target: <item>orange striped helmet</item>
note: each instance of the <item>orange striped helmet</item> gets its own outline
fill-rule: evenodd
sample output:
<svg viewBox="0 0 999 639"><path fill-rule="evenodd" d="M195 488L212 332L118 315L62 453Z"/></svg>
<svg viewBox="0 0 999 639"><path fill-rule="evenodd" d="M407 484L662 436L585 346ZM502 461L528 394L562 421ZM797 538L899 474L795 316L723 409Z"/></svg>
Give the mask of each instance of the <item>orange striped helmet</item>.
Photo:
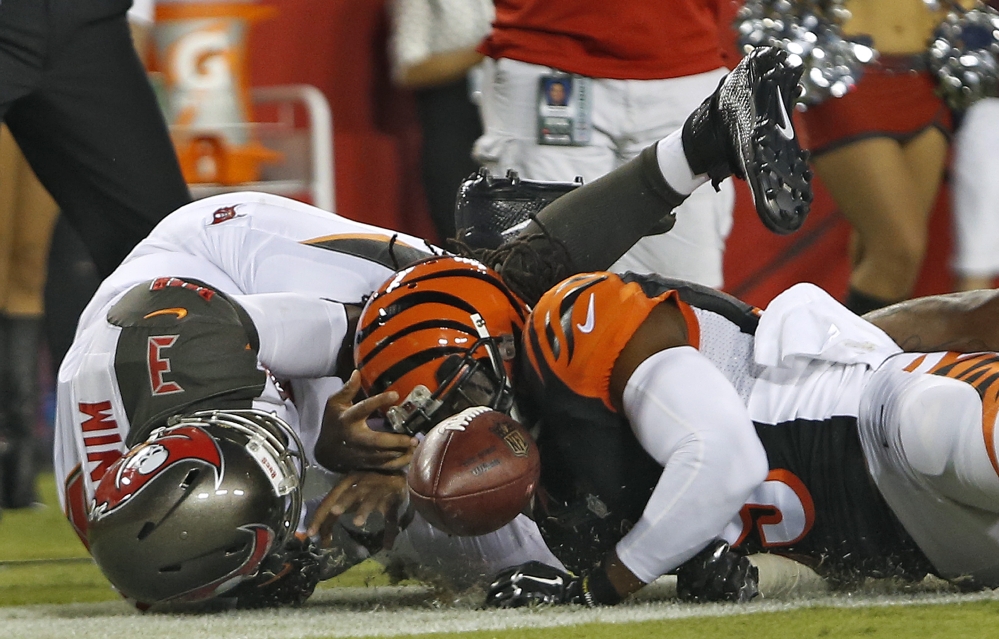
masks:
<svg viewBox="0 0 999 639"><path fill-rule="evenodd" d="M507 412L512 407L513 395L510 383L516 344L528 312L526 305L507 288L498 273L476 260L453 256L438 256L423 261L402 270L381 286L369 299L361 313L355 334L354 355L355 367L360 371L362 386L368 396L387 391L396 391L402 401L385 412L393 430L409 433L425 432L438 422L470 406L480 405Z"/></svg>

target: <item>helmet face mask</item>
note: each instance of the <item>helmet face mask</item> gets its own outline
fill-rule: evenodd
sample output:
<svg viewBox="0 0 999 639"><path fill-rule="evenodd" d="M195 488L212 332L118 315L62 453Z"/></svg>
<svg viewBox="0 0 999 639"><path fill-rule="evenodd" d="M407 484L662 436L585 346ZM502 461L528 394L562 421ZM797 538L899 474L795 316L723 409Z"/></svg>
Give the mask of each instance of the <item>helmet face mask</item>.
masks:
<svg viewBox="0 0 999 639"><path fill-rule="evenodd" d="M472 259L438 255L399 272L375 292L362 310L355 336L355 365L361 374L362 387L368 395L389 391L397 392L402 401L385 411L387 420L394 431L412 434L427 431L440 421L470 406L485 406L507 412L512 406L511 376L516 342L528 312L526 306L509 290L495 271Z"/></svg>
<svg viewBox="0 0 999 639"><path fill-rule="evenodd" d="M300 488L304 480L305 462L301 452L302 446L297 434L286 422L273 414L254 409L241 410L198 411L189 415L172 417L168 422L167 429L187 425L203 425L218 426L235 431L246 438L246 449L264 469L272 468L269 474L276 494L280 496L292 495L287 521L292 517L292 511L301 511L301 495ZM294 526L299 518L294 516Z"/></svg>
<svg viewBox="0 0 999 639"><path fill-rule="evenodd" d="M111 466L96 486L88 533L91 553L102 571L122 594L143 603L203 601L222 594L255 575L268 555L281 551L293 534L301 518L304 471L300 441L289 425L275 415L255 410L202 411L173 418Z"/></svg>
<svg viewBox="0 0 999 639"><path fill-rule="evenodd" d="M502 412L509 412L513 403L513 394L503 362L502 350L493 338L483 338L473 344L464 355L452 354L445 358L435 373L439 387L433 392L423 385L417 385L403 401L387 410L386 417L394 431L411 434L426 432L442 420L473 406L486 406ZM488 356L481 356L484 350Z"/></svg>

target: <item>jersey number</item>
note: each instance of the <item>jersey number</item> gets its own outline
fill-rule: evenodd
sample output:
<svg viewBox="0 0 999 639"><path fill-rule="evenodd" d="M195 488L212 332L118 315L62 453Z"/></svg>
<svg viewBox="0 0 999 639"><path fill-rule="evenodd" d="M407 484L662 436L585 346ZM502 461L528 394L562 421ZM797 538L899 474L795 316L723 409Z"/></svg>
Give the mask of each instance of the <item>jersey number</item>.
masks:
<svg viewBox="0 0 999 639"><path fill-rule="evenodd" d="M170 360L162 355L162 351L172 346L178 338L177 334L164 336L152 336L148 338L148 365L150 377L151 391L154 396L178 393L185 390L175 382L164 379L164 374L171 372Z"/></svg>
<svg viewBox="0 0 999 639"><path fill-rule="evenodd" d="M814 525L815 515L814 503L808 489L798 477L789 471L782 469L771 470L762 485L755 490L741 510L739 516L741 532L735 545L739 545L755 528L763 547L780 547L793 545L805 537Z"/></svg>

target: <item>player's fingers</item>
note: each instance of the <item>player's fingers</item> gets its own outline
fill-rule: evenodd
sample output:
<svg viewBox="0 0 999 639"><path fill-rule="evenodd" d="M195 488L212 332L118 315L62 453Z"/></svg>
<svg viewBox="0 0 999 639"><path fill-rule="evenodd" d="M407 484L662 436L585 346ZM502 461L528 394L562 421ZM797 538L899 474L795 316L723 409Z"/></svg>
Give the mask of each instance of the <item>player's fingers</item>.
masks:
<svg viewBox="0 0 999 639"><path fill-rule="evenodd" d="M377 505L381 492L381 488L369 482L361 481L341 494L330 510L333 515L339 516L350 512L354 513L353 521L355 526L363 526L367 518Z"/></svg>
<svg viewBox="0 0 999 639"><path fill-rule="evenodd" d="M396 504L401 502L406 489L406 479L401 475L389 475L378 473L372 473L367 476L363 486L359 487L352 505L354 506L354 523L359 526L363 525L373 512L380 512L387 520L391 504Z"/></svg>
<svg viewBox="0 0 999 639"><path fill-rule="evenodd" d="M395 404L398 400L398 394L394 391L388 391L361 400L347 408L342 412L341 419L346 422L364 421L377 411L389 408Z"/></svg>
<svg viewBox="0 0 999 639"><path fill-rule="evenodd" d="M405 434L376 431L366 428L366 432L362 433L360 432L356 433L355 444L359 446L366 446L373 449L389 451L404 452L409 452L417 446L420 441L416 438Z"/></svg>
<svg viewBox="0 0 999 639"><path fill-rule="evenodd" d="M377 510L381 500L369 490L356 501L357 506L353 521L354 525L359 527L364 525L371 513Z"/></svg>
<svg viewBox="0 0 999 639"><path fill-rule="evenodd" d="M323 542L324 547L328 547L332 544L333 530L344 514L354 509L357 502L356 491L352 489L342 495L338 501L324 517L319 526L318 533Z"/></svg>
<svg viewBox="0 0 999 639"><path fill-rule="evenodd" d="M411 463L416 448L411 448L407 453L393 453L394 457L389 457L378 463L377 468L386 471L394 471L401 470Z"/></svg>
<svg viewBox="0 0 999 639"><path fill-rule="evenodd" d="M322 518L315 517L307 531L307 535L314 538L318 536L321 547L330 547L332 544L333 530L339 518L334 516L324 515Z"/></svg>
<svg viewBox="0 0 999 639"><path fill-rule="evenodd" d="M330 515L328 508L324 513L315 512L307 530L307 535L311 537L319 536L325 547L331 540L331 534L332 528L336 523L339 517Z"/></svg>
<svg viewBox="0 0 999 639"><path fill-rule="evenodd" d="M311 536L319 533L322 525L329 519L335 520L346 511L341 502L344 495L357 487L358 479L356 473L350 473L342 478L329 492L320 503L313 515L312 522L306 532Z"/></svg>
<svg viewBox="0 0 999 639"><path fill-rule="evenodd" d="M402 492L405 488L405 481L400 477L395 478L387 477L382 477L365 485L355 501L356 509L354 520L355 525L362 526L373 512L379 512L387 521L394 504L400 503L402 499Z"/></svg>
<svg viewBox="0 0 999 639"><path fill-rule="evenodd" d="M332 547L333 541L333 530L339 518L330 518L325 519L319 529L318 534L320 541L320 546L326 548Z"/></svg>
<svg viewBox="0 0 999 639"><path fill-rule="evenodd" d="M400 531L399 520L399 509L402 499L390 500L386 497L386 501L382 507L385 514L385 523L383 539L383 549L390 550L394 546L394 542Z"/></svg>
<svg viewBox="0 0 999 639"><path fill-rule="evenodd" d="M341 388L330 396L329 401L340 406L349 406L360 389L360 376L359 371L354 370L346 382Z"/></svg>

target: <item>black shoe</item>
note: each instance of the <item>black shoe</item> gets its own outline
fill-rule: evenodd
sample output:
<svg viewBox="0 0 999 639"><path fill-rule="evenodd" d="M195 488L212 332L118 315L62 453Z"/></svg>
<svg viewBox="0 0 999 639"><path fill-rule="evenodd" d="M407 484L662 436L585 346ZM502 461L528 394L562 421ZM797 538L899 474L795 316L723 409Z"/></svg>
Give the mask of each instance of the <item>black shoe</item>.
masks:
<svg viewBox="0 0 999 639"><path fill-rule="evenodd" d="M800 91L798 84L803 67L790 67L785 51L771 47L759 47L746 56L719 85L714 94L704 101L686 121L683 130L684 151L694 174L707 173L715 186L731 174L746 180L750 188L758 215L766 227L777 234L788 234L800 228L808 213L812 199L811 181L812 173L807 164L808 152L800 148L790 115Z"/></svg>

